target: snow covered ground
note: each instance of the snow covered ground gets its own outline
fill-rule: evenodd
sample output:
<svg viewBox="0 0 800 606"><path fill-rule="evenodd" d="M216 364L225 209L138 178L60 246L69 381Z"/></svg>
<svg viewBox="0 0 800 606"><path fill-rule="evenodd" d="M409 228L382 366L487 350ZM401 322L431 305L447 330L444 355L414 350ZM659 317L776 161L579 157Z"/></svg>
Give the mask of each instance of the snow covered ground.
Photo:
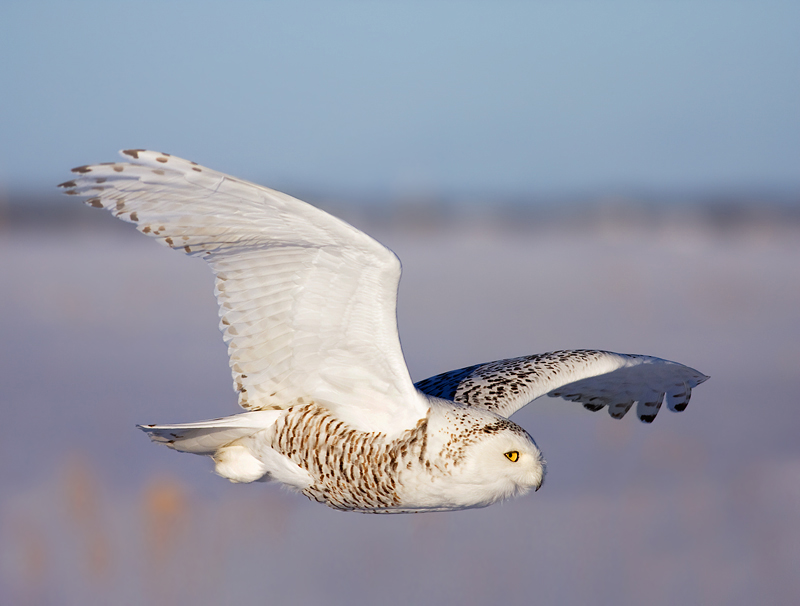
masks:
<svg viewBox="0 0 800 606"><path fill-rule="evenodd" d="M687 220L623 226L606 221L508 229L472 221L434 227L366 226L404 261L399 304L400 335L414 380L473 363L557 349L587 347L654 355L688 364L711 376L680 415L664 410L650 427L631 417L618 421L559 400L536 402L513 417L534 436L548 459L548 480L540 492L483 510L403 516L373 516L335 512L272 485L232 485L212 474L210 461L151 444L135 423L178 422L231 414L236 409L208 271L202 262L183 257L108 222L68 229L4 226L0 235L0 604L233 604L243 602L274 604L798 604L800 593L800 229L778 225L722 230Z"/></svg>

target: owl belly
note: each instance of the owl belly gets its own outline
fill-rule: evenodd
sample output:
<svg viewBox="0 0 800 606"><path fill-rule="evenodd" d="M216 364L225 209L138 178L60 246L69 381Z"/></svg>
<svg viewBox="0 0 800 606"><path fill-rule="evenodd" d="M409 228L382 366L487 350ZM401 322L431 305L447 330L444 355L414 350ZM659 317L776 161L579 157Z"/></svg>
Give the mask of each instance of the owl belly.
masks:
<svg viewBox="0 0 800 606"><path fill-rule="evenodd" d="M373 512L389 512L403 509L404 476L419 467L424 468L427 420L422 418L415 428L407 431L395 440L388 440L383 433L358 431L331 415L326 408L315 404L292 407L275 425L270 446L309 474L313 482L301 491L311 499L341 510Z"/></svg>

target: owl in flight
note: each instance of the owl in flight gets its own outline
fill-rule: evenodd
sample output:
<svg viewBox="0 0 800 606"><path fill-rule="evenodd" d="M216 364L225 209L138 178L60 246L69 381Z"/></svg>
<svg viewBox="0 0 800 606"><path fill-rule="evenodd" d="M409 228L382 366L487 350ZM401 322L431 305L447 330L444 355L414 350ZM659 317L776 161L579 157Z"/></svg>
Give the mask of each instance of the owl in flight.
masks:
<svg viewBox="0 0 800 606"><path fill-rule="evenodd" d="M542 486L546 463L531 435L507 418L531 401L546 395L576 402L595 412L605 407L618 420L634 406L641 421L652 423L664 400L673 412L686 409L692 388L709 378L687 366L654 357L589 350L559 351L496 361L447 372L413 384L405 363L397 331L396 302L401 265L394 253L356 228L298 199L164 153L125 149L122 162L75 167L75 178L59 185L70 195L88 196L87 205L106 209L165 245L206 261L214 272L221 328L228 350L233 381L243 413L195 423L139 426L154 440L179 451L211 456L218 474L234 482L277 481L335 509L379 513L407 513L483 507Z"/></svg>

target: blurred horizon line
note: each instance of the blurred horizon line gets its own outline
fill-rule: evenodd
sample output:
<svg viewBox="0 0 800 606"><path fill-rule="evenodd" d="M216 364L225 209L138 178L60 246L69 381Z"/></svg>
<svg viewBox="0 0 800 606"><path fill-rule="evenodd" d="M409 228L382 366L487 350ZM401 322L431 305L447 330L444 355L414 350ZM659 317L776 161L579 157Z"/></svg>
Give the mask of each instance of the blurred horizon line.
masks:
<svg viewBox="0 0 800 606"><path fill-rule="evenodd" d="M555 196L519 195L471 196L418 194L414 195L322 195L310 189L290 192L296 197L349 222L362 225L412 228L426 226L441 228L445 226L484 223L498 227L525 229L537 225L554 226L643 225L654 227L689 220L716 230L745 227L749 225L785 227L800 226L800 193L776 188L765 188L759 191L667 192L644 194L579 194ZM122 224L109 215L86 207L79 199L70 199L54 187L53 191L26 189L0 191L0 231L9 226L63 228L84 226L101 222Z"/></svg>

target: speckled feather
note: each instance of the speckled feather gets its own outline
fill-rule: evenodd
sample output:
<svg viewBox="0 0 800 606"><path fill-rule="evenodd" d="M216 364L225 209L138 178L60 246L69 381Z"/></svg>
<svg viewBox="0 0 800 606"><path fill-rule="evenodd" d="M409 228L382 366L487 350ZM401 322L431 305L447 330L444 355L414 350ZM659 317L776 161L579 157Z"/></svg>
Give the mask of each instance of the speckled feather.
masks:
<svg viewBox="0 0 800 606"><path fill-rule="evenodd" d="M312 403L289 408L266 434L269 447L282 454L308 473L314 481L300 490L309 498L338 510L389 513L424 511L431 507L414 507L415 498L413 493L421 478L428 482L440 482L448 478L464 464L470 446L489 435L508 431L527 441L531 438L523 428L506 419L476 415L468 407L452 407L446 411L448 432L445 440L429 440L429 423L431 411L415 427L392 439L379 432L360 432L335 417L324 407ZM444 412L438 408L434 414Z"/></svg>
<svg viewBox="0 0 800 606"><path fill-rule="evenodd" d="M687 407L692 389L709 378L705 375L683 365L650 356L618 354L599 350L573 350L547 353L501 360L472 366L440 374L416 383L418 389L429 395L492 411L507 417L537 398L546 395L582 403L587 410L598 411L607 406L611 416L620 420L636 402L638 419L648 423L654 420L666 395L669 409L678 413Z"/></svg>

